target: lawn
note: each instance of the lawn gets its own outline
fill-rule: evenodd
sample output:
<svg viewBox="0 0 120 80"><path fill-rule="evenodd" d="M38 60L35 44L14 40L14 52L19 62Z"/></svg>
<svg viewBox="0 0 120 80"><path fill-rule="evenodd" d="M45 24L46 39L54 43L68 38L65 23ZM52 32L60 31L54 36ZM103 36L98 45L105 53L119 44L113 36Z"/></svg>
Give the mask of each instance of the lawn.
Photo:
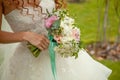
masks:
<svg viewBox="0 0 120 80"><path fill-rule="evenodd" d="M104 60L105 61L99 61L102 63L107 66L111 69L112 69L112 73L110 77L109 76L109 80L120 80L120 73L119 75L120 71L120 62L116 62Z"/></svg>
<svg viewBox="0 0 120 80"><path fill-rule="evenodd" d="M96 41L96 37L98 34L97 30L98 30L98 5L99 5L101 6L101 11L100 26L100 30L102 30L103 21L104 13L104 6L103 1L105 0L98 0L100 1L99 4L98 4L97 5L97 0L87 0L87 2L83 3L76 3L68 4L68 9L71 16L75 18L78 28L79 26L81 30L81 40L85 42L85 43L89 43L94 42ZM107 39L108 37L109 41L115 41L117 35L118 27L117 29L118 25L118 19L115 13L114 6L113 8L113 3L111 3L115 0L111 0L109 11L108 18L107 34ZM103 32L101 31L100 33L102 34Z"/></svg>
<svg viewBox="0 0 120 80"><path fill-rule="evenodd" d="M97 31L98 21L98 11L97 0L87 0L87 2L83 3L72 3L68 4L68 8L70 15L74 18L75 18L77 25L81 30L81 40L86 44L97 41L96 37L98 33ZM109 19L107 28L108 30L107 29L107 34L109 41L113 41L111 42L115 41L117 34L118 27L117 29L118 23L118 19L116 15L114 10L113 3L111 3L115 0L111 0L109 11L108 19ZM119 69L120 65L120 62L116 62L105 60L103 61L99 61L102 63L112 69L113 71L110 77L109 76L109 80L120 80L120 67ZM101 25L100 29L102 29L103 18L104 14L104 7L103 0L98 0L100 1L98 5L101 5L101 14L100 23L101 21L100 27Z"/></svg>

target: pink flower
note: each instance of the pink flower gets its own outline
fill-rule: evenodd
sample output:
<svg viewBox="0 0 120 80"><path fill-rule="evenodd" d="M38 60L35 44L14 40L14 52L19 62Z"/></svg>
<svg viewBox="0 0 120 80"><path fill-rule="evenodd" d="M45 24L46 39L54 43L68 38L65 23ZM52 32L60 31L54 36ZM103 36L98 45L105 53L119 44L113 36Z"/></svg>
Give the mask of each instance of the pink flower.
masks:
<svg viewBox="0 0 120 80"><path fill-rule="evenodd" d="M57 20L58 20L58 17L53 15L54 16L48 17L50 18L45 19L45 27L47 28L51 28L52 24Z"/></svg>
<svg viewBox="0 0 120 80"><path fill-rule="evenodd" d="M57 43L61 43L61 36L57 35L55 35L54 38L57 42Z"/></svg>
<svg viewBox="0 0 120 80"><path fill-rule="evenodd" d="M78 42L80 41L80 33L79 29L73 29L72 34L73 38Z"/></svg>

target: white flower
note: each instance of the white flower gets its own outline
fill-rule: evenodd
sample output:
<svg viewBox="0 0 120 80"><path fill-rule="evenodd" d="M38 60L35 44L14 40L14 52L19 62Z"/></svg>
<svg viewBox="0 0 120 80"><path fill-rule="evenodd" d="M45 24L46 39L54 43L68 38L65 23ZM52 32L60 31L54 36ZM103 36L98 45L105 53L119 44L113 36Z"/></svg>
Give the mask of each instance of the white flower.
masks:
<svg viewBox="0 0 120 80"><path fill-rule="evenodd" d="M65 21L61 21L60 27L64 28L63 29L63 33L61 33L67 36L70 36L72 33L71 34L73 26L74 25L68 25L63 22Z"/></svg>
<svg viewBox="0 0 120 80"><path fill-rule="evenodd" d="M68 23L66 24L73 25L74 23L74 19L70 17L66 16L65 15L64 22L64 23Z"/></svg>
<svg viewBox="0 0 120 80"><path fill-rule="evenodd" d="M62 30L60 34L60 41L58 45L54 48L55 53L58 53L59 54L63 57L70 57L75 56L76 58L79 50L79 45L78 44L80 40L80 31L75 25L75 20L72 18L66 15L62 10L58 10L55 14L56 15L62 18L59 19L61 19L60 23L60 27ZM59 40L59 37L54 36L55 40Z"/></svg>
<svg viewBox="0 0 120 80"><path fill-rule="evenodd" d="M67 37L65 36L61 38L61 42L64 43L69 42L67 41L72 41L73 39L73 37Z"/></svg>
<svg viewBox="0 0 120 80"><path fill-rule="evenodd" d="M62 28L64 26L72 27L74 23L74 19L71 18L67 16L66 15L64 19L63 17L63 21L62 19L61 24Z"/></svg>
<svg viewBox="0 0 120 80"><path fill-rule="evenodd" d="M54 48L55 52L59 54L63 57L72 57L73 55L78 53L79 49L78 45L77 45L75 42L73 46L73 43L70 41L67 42L61 45L59 45Z"/></svg>

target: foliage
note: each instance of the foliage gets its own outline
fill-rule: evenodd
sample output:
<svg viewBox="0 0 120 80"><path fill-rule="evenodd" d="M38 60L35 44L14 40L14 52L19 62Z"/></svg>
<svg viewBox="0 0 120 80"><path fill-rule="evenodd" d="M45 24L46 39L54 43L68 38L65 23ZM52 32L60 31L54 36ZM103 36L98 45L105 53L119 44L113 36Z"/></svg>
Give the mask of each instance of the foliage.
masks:
<svg viewBox="0 0 120 80"><path fill-rule="evenodd" d="M68 8L71 16L74 17L75 17L77 23L77 27L78 25L81 29L81 36L82 42L86 44L89 43L97 41L96 37L97 33L98 19L98 7L96 6L100 5L101 5L101 13L100 24L102 27L104 15L104 5L105 5L103 1L105 0L99 0L99 4L97 5L97 0L88 0L84 3L78 3L80 4L75 3L72 3L68 4ZM117 28L119 23L118 16L117 18L116 13L114 9L114 3L113 5L114 0L111 0L110 5L111 5L109 9L109 19L107 29L108 27L107 34L109 41L113 41L111 42L115 41L115 40L117 36L118 28ZM109 79L110 80L119 80L120 78L120 74L119 76L120 70L120 62L116 62L105 60L103 61L99 61L102 63L107 66L111 69L112 69L112 73Z"/></svg>
<svg viewBox="0 0 120 80"><path fill-rule="evenodd" d="M74 17L75 17L77 24L81 29L81 37L82 41L86 42L84 43L89 43L97 41L96 37L97 35L98 18L98 10L97 6L99 5L101 5L101 13L100 24L102 27L104 15L104 9L105 3L104 5L104 0L98 0L100 1L98 5L97 5L97 1L95 0L89 0L84 3L80 3L82 4L72 3L68 4L68 8L71 16ZM108 13L109 19L108 24L107 29L108 27L107 34L109 41L113 42L114 41L116 40L118 29L117 27L119 22L117 17L116 14L115 9L114 11L114 6L113 1L115 0L111 0L110 5L111 5L109 9L109 15ZM102 29L102 28L103 27L99 28Z"/></svg>

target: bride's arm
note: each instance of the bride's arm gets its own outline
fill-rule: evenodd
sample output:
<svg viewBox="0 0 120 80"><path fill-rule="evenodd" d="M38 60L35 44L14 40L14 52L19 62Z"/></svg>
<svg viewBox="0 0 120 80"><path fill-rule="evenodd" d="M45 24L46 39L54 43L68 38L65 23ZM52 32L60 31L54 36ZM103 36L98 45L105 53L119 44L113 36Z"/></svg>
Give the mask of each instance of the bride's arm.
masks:
<svg viewBox="0 0 120 80"><path fill-rule="evenodd" d="M19 32L15 33L11 32L6 32L1 30L2 16L3 11L1 10L3 10L2 7L2 3L0 3L0 43L11 43L20 42L27 41L34 45L35 46L41 49L42 50L46 49L48 46L49 42L47 38L45 36L31 32Z"/></svg>
<svg viewBox="0 0 120 80"><path fill-rule="evenodd" d="M3 11L1 10L3 10L2 6L2 2L0 2L0 43L7 43L18 42L25 41L23 38L23 37L25 33L26 32L14 33L2 31L1 30L2 16Z"/></svg>

